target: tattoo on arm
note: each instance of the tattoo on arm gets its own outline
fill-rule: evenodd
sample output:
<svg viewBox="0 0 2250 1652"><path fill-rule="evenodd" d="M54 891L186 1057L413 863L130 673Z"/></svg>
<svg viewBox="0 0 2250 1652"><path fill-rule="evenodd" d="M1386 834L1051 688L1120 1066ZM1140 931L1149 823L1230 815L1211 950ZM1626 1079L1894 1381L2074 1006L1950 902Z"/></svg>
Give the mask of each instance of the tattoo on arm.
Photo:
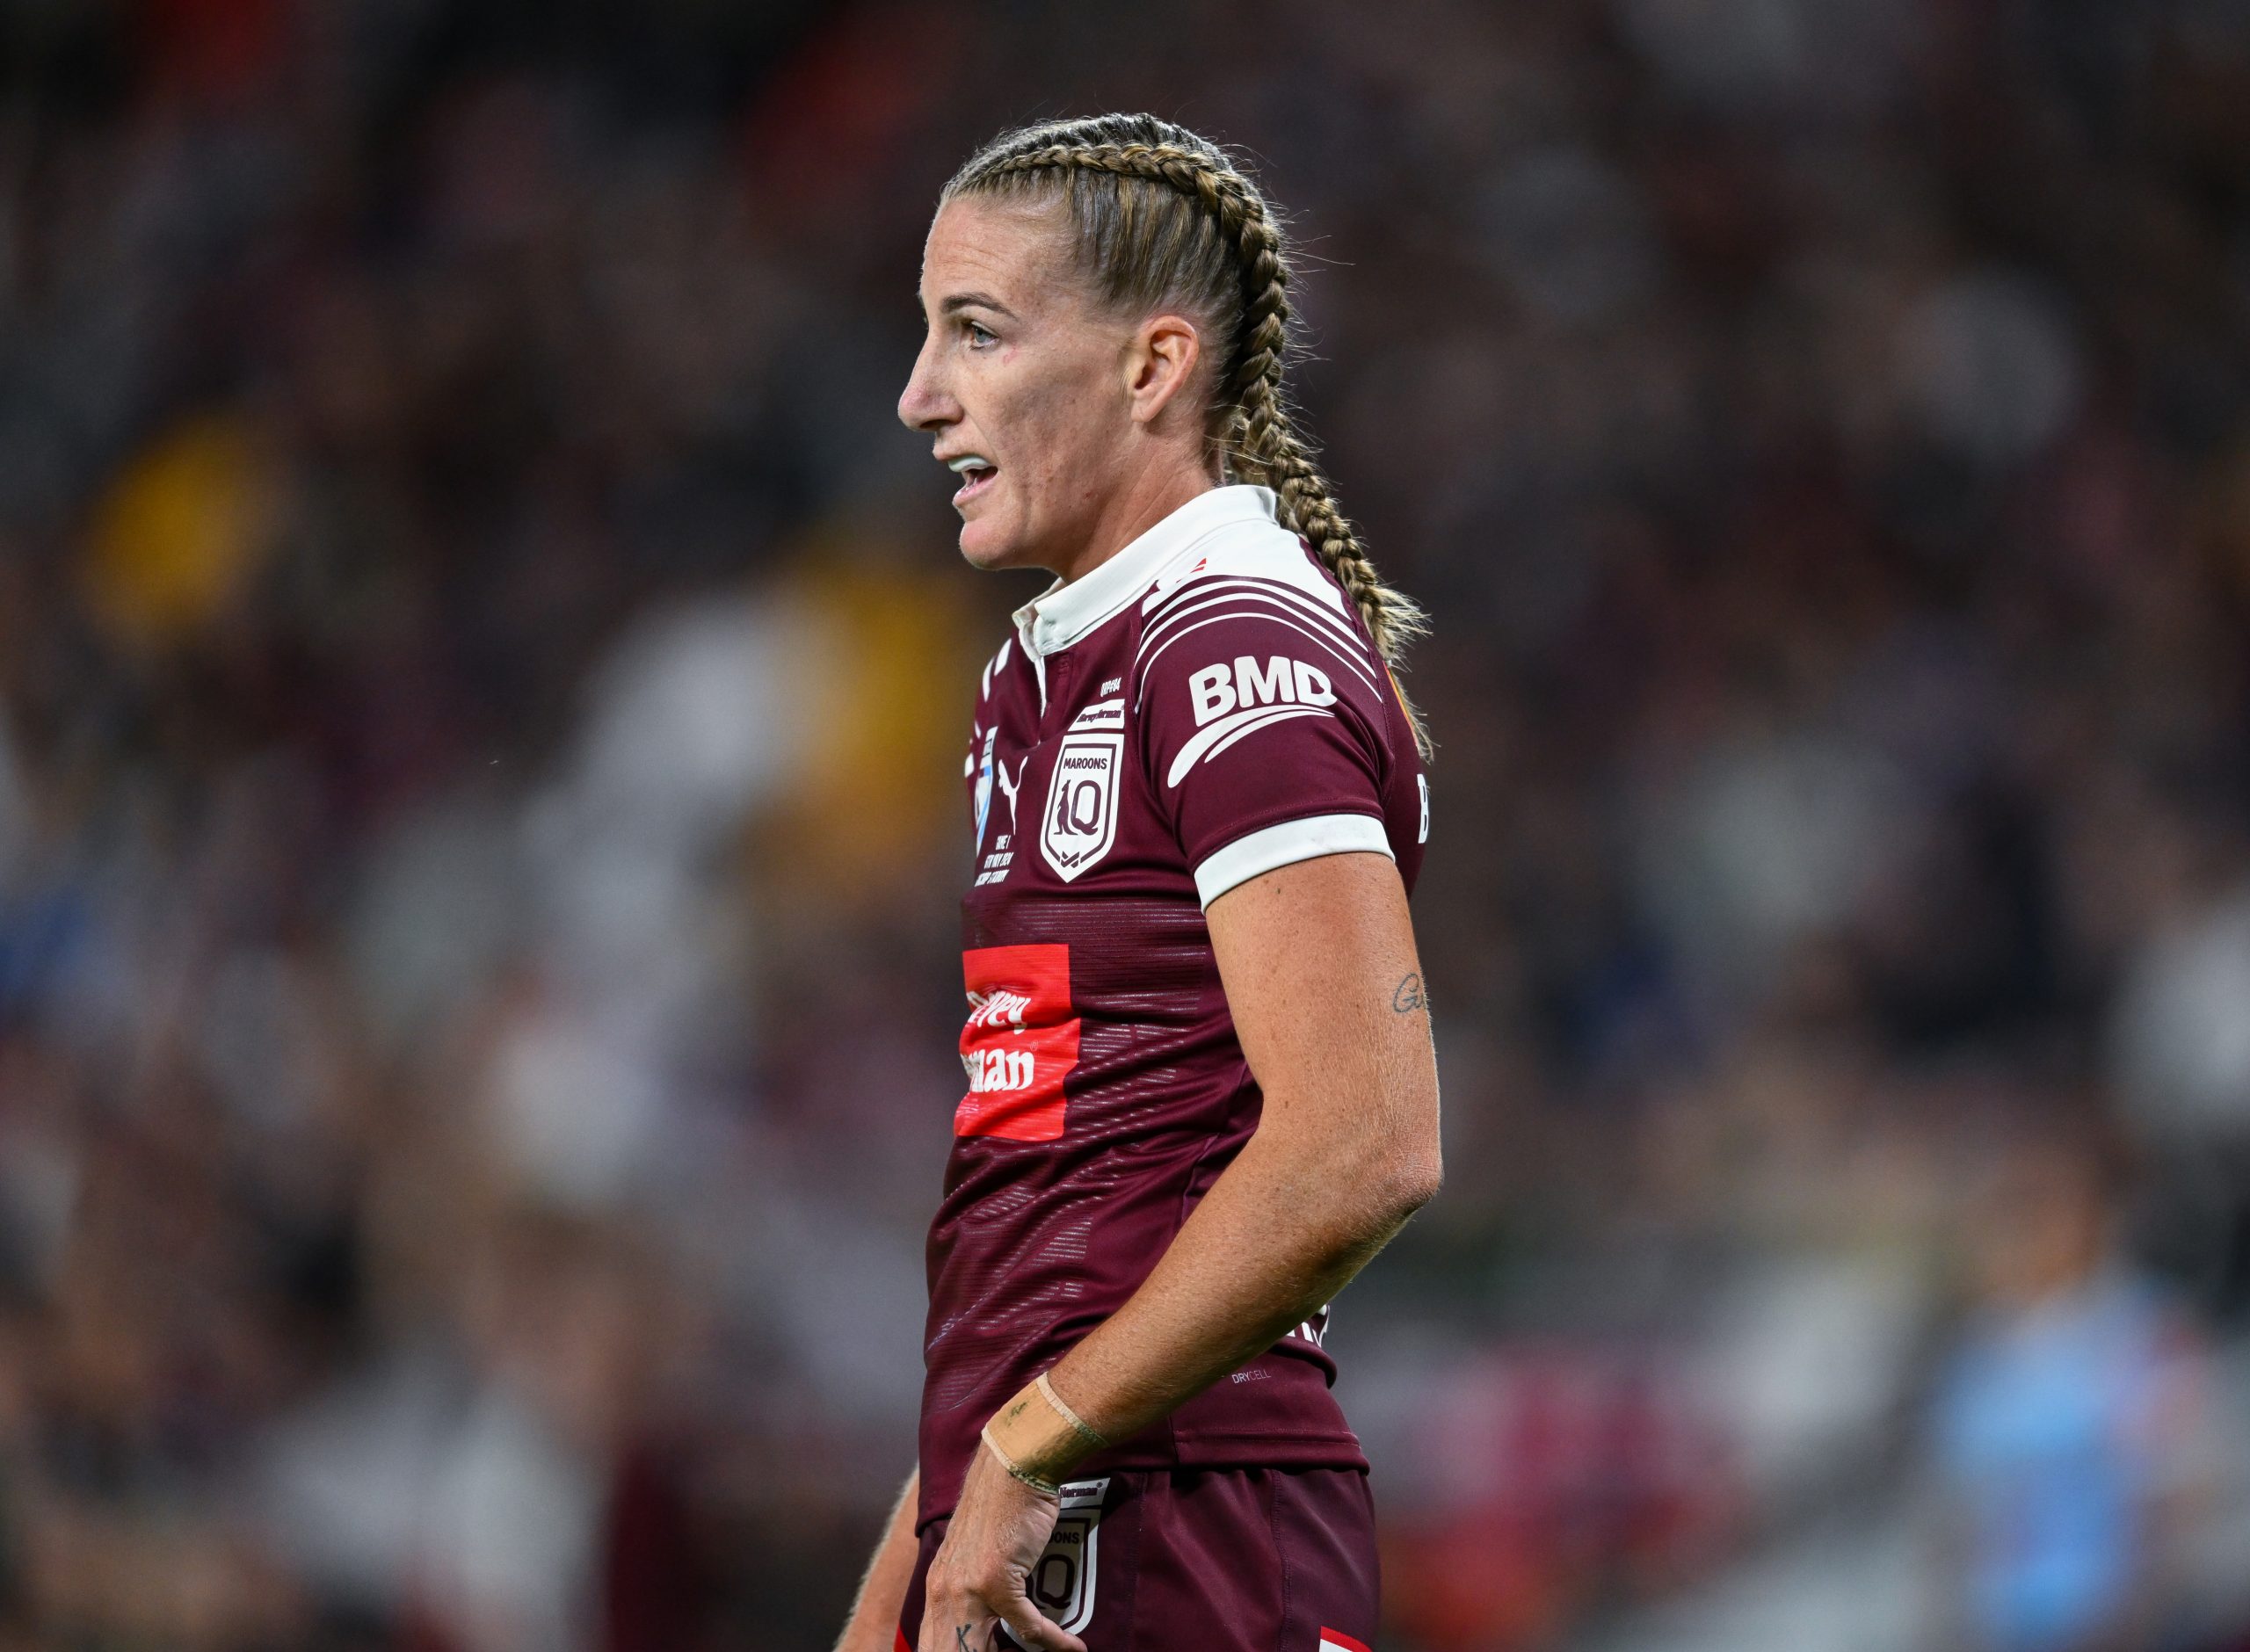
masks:
<svg viewBox="0 0 2250 1652"><path fill-rule="evenodd" d="M1427 996L1422 979L1418 973L1409 973L1399 982L1394 992L1390 1006L1396 1013L1407 1014L1419 1011L1426 1011L1429 1007Z"/></svg>

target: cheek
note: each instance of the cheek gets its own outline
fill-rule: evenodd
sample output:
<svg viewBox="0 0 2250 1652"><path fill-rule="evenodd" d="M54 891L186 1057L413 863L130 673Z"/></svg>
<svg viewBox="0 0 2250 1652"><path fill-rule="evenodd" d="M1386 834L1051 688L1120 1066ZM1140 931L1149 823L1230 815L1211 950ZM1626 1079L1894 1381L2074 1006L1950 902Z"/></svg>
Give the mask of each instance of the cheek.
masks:
<svg viewBox="0 0 2250 1652"><path fill-rule="evenodd" d="M1085 496L1099 490L1099 475L1115 443L1092 375L1082 373L1066 379L1052 377L1026 389L1009 409L1011 428L1016 432L1017 471L1026 509L1069 510Z"/></svg>

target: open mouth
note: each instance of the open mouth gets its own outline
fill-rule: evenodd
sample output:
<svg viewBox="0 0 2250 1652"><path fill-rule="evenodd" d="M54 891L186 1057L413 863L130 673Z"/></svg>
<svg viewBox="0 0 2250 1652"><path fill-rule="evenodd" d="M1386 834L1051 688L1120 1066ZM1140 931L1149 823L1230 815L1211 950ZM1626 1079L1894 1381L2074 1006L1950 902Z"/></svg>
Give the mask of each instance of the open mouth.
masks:
<svg viewBox="0 0 2250 1652"><path fill-rule="evenodd" d="M959 509L987 489L998 473L997 467L981 455L969 454L948 461L948 468L962 478L962 484L954 496L953 502Z"/></svg>

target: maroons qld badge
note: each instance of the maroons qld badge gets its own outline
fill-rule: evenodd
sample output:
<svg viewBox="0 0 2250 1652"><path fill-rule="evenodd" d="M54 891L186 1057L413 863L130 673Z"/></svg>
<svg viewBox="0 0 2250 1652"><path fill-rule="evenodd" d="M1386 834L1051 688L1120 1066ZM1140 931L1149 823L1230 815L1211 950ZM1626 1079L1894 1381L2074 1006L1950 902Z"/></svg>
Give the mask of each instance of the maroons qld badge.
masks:
<svg viewBox="0 0 2250 1652"><path fill-rule="evenodd" d="M1109 1477L1065 1483L1060 1489L1060 1510L1049 1542L1026 1580L1027 1591L1036 1606L1065 1633L1078 1634L1092 1621L1096 1599L1099 1528ZM1012 1648L1021 1644L1002 1628L1003 1644Z"/></svg>
<svg viewBox="0 0 2250 1652"><path fill-rule="evenodd" d="M1121 699L1098 703L1083 710L1063 738L1051 775L1042 822L1041 845L1045 860L1065 882L1073 880L1107 853L1114 843L1118 812L1118 790L1124 758L1123 706Z"/></svg>

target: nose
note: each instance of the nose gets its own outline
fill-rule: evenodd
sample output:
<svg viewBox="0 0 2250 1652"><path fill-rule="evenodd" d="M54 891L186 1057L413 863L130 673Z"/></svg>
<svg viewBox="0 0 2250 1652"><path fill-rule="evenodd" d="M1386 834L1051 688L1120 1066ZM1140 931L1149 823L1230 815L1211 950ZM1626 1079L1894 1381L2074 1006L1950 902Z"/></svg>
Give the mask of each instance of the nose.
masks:
<svg viewBox="0 0 2250 1652"><path fill-rule="evenodd" d="M910 429L932 433L957 420L961 414L958 406L943 383L936 359L934 338L925 338L897 404L898 418Z"/></svg>

